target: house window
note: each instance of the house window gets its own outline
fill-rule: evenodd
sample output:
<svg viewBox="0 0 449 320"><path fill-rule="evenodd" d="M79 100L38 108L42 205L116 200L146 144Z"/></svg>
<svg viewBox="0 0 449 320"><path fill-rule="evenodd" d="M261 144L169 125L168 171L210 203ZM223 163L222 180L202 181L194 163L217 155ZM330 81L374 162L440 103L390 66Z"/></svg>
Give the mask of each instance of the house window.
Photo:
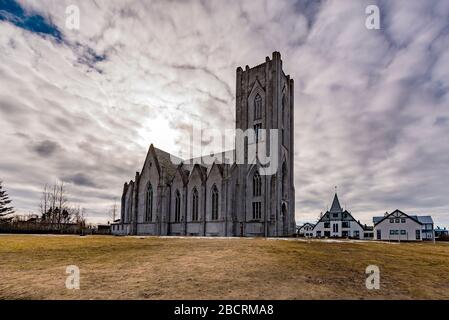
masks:
<svg viewBox="0 0 449 320"><path fill-rule="evenodd" d="M394 235L395 234L395 230L390 230L390 235Z"/></svg>
<svg viewBox="0 0 449 320"><path fill-rule="evenodd" d="M356 238L360 238L360 234L359 231L354 231L354 237Z"/></svg>
<svg viewBox="0 0 449 320"><path fill-rule="evenodd" d="M324 228L330 228L330 223L329 222L325 222L324 224Z"/></svg>
<svg viewBox="0 0 449 320"><path fill-rule="evenodd" d="M390 219L390 223L394 223L394 219Z"/></svg>
<svg viewBox="0 0 449 320"><path fill-rule="evenodd" d="M152 221L152 217L153 201L153 190L151 184L152 183L148 183L146 191L146 200L145 217L145 221L150 222Z"/></svg>
<svg viewBox="0 0 449 320"><path fill-rule="evenodd" d="M214 185L212 188L212 220L218 220L219 199L219 193L217 187Z"/></svg>
<svg viewBox="0 0 449 320"><path fill-rule="evenodd" d="M406 221L406 219L405 218L401 218L401 223L405 223Z"/></svg>
<svg viewBox="0 0 449 320"><path fill-rule="evenodd" d="M316 234L317 237L321 237L321 231L317 231Z"/></svg>
<svg viewBox="0 0 449 320"><path fill-rule="evenodd" d="M421 238L421 234L420 230L416 230L416 240L420 240Z"/></svg>
<svg viewBox="0 0 449 320"><path fill-rule="evenodd" d="M381 230L377 230L377 240L381 240Z"/></svg>
<svg viewBox="0 0 449 320"><path fill-rule="evenodd" d="M199 200L198 202L199 197L198 196L198 192L196 188L193 189L192 198L192 221L198 221L198 216L199 218L198 211L199 211L198 208Z"/></svg>
<svg viewBox="0 0 449 320"><path fill-rule="evenodd" d="M334 233L338 233L338 224L333 224L333 231Z"/></svg>
<svg viewBox="0 0 449 320"><path fill-rule="evenodd" d="M342 227L345 228L349 228L350 227L350 223L346 221L344 222L342 222Z"/></svg>
<svg viewBox="0 0 449 320"><path fill-rule="evenodd" d="M324 231L324 237L330 237L330 231Z"/></svg>
<svg viewBox="0 0 449 320"><path fill-rule="evenodd" d="M406 230L400 230L400 234L402 235L406 235Z"/></svg>
<svg viewBox="0 0 449 320"><path fill-rule="evenodd" d="M396 223L399 223L400 221L399 217L398 219L397 217L395 220Z"/></svg>
<svg viewBox="0 0 449 320"><path fill-rule="evenodd" d="M254 120L257 120L261 119L262 115L262 99L260 95L258 94L257 94L254 101Z"/></svg>
<svg viewBox="0 0 449 320"><path fill-rule="evenodd" d="M333 216L335 218L339 217L338 216L338 213L334 213Z"/></svg>
<svg viewBox="0 0 449 320"><path fill-rule="evenodd" d="M253 220L260 220L261 218L261 202L253 202L252 205Z"/></svg>

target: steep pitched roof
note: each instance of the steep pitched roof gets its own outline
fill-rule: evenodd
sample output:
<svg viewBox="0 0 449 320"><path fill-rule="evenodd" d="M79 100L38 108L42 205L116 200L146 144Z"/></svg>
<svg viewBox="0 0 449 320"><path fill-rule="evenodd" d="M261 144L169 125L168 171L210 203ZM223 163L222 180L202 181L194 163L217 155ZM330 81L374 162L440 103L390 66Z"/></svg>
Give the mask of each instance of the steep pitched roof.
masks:
<svg viewBox="0 0 449 320"><path fill-rule="evenodd" d="M177 169L177 165L173 163L172 159L178 158L176 156L172 155L169 153L155 147L154 146L154 150L157 157L157 159L161 167L163 167L166 171L166 172L169 177L173 177L175 174Z"/></svg>
<svg viewBox="0 0 449 320"><path fill-rule="evenodd" d="M307 226L313 227L312 228L312 230L315 226L315 225L311 223L308 223L308 222L304 224L297 229L300 230L301 230Z"/></svg>
<svg viewBox="0 0 449 320"><path fill-rule="evenodd" d="M418 218L417 216L410 216L398 209L396 209L396 210L382 217L373 217L373 222L375 226L382 222L383 221L390 218L392 216L394 217L399 214L407 217L413 220L419 224L432 223L433 223L433 221L431 222L421 222ZM425 219L428 221L427 218L430 216L425 216Z"/></svg>
<svg viewBox="0 0 449 320"><path fill-rule="evenodd" d="M337 194L335 194L331 208L329 212L334 213L339 213L343 211L343 210L340 205Z"/></svg>

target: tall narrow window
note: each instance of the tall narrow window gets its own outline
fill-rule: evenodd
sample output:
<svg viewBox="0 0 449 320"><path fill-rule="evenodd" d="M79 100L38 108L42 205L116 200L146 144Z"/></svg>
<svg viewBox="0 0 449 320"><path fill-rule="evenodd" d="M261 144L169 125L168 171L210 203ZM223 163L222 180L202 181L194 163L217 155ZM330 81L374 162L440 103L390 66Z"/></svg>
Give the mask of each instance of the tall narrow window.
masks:
<svg viewBox="0 0 449 320"><path fill-rule="evenodd" d="M254 125L254 129L256 141L257 144L259 141L260 133L262 126L262 124L260 123Z"/></svg>
<svg viewBox="0 0 449 320"><path fill-rule="evenodd" d="M146 191L146 204L145 217L145 221L150 222L152 221L153 200L153 190L151 184L152 183L148 183Z"/></svg>
<svg viewBox="0 0 449 320"><path fill-rule="evenodd" d="M256 171L253 178L253 196L256 197L261 196L261 179L260 174Z"/></svg>
<svg viewBox="0 0 449 320"><path fill-rule="evenodd" d="M198 221L198 208L199 200L198 202L199 197L198 196L198 192L196 188L193 189L192 198L192 221Z"/></svg>
<svg viewBox="0 0 449 320"><path fill-rule="evenodd" d="M252 205L252 209L253 219L256 220L260 220L262 215L261 212L261 202L253 202Z"/></svg>
<svg viewBox="0 0 449 320"><path fill-rule="evenodd" d="M219 193L217 187L214 185L212 188L212 220L218 220L219 199Z"/></svg>
<svg viewBox="0 0 449 320"><path fill-rule="evenodd" d="M254 101L254 120L257 120L261 119L262 115L262 99L260 95L258 94L257 94Z"/></svg>
<svg viewBox="0 0 449 320"><path fill-rule="evenodd" d="M282 166L282 196L285 200L287 197L287 172L286 163L284 162Z"/></svg>
<svg viewBox="0 0 449 320"><path fill-rule="evenodd" d="M282 102L282 108L281 110L282 114L281 115L282 119L282 123L284 126L286 115L286 99L285 95L283 95Z"/></svg>
<svg viewBox="0 0 449 320"><path fill-rule="evenodd" d="M286 101L285 94L282 99L282 110L281 108L282 115L281 113L282 122L281 135L282 145L285 145L285 130L284 130L286 114L286 107L285 109L286 103Z"/></svg>
<svg viewBox="0 0 449 320"><path fill-rule="evenodd" d="M180 218L181 204L181 198L180 193L177 189L175 195L175 222L180 222Z"/></svg>

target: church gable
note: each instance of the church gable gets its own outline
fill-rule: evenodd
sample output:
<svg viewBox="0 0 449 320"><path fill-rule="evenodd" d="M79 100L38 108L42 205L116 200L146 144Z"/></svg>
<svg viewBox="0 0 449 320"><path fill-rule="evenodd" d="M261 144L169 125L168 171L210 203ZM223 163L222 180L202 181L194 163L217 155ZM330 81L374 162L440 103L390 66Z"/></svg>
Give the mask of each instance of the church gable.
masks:
<svg viewBox="0 0 449 320"><path fill-rule="evenodd" d="M185 170L183 166L184 165L179 165L171 181L171 184L174 185L183 186L187 185L189 178L189 171Z"/></svg>
<svg viewBox="0 0 449 320"><path fill-rule="evenodd" d="M213 177L217 176L218 177L223 178L223 169L224 171L223 165L218 164L214 162L210 170L208 176L208 180L211 176Z"/></svg>
<svg viewBox="0 0 449 320"><path fill-rule="evenodd" d="M151 222L155 215L157 204L156 204L158 193L158 187L160 183L160 168L158 171L158 160L156 154L150 149L146 159L141 173L139 178L138 197L138 214L137 216L138 222Z"/></svg>
<svg viewBox="0 0 449 320"><path fill-rule="evenodd" d="M205 181L206 177L206 169L203 167L197 164L196 164L190 174L189 179L189 183L192 181L202 183Z"/></svg>

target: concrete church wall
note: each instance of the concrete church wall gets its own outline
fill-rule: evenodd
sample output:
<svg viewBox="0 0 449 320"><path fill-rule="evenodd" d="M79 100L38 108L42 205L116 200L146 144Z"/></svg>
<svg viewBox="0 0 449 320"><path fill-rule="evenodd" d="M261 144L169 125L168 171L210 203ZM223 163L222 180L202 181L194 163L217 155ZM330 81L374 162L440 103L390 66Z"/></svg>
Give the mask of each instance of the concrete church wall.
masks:
<svg viewBox="0 0 449 320"><path fill-rule="evenodd" d="M294 119L293 80L282 71L282 61L279 53L274 51L272 59L266 57L266 62L253 68L237 68L236 91L236 128L245 131L259 125L261 129L279 129L280 135L276 152L279 168L273 176L261 174L261 195L253 197L253 178L258 166L236 164L214 165L210 167L175 165L168 160L169 154L151 146L142 173L136 175L135 186L132 181L125 185L122 200L122 208L121 223L127 228L116 228L120 234L127 234L217 236L285 236L292 235L296 232L294 212L295 208L294 169ZM153 194L151 221L147 221L146 213L147 199L147 189L150 182ZM212 219L212 189L215 185L218 193L218 219ZM198 191L198 221L193 221L193 190ZM178 222L175 218L176 198L176 190L180 196L180 208ZM253 202L260 202L260 217L253 217ZM261 104L261 115L256 117L255 111L256 97ZM286 178L282 178L282 164L285 158ZM268 136L266 140L268 151L271 142ZM245 155L248 156L248 149L245 145ZM282 189L283 180L285 185L283 194Z"/></svg>

